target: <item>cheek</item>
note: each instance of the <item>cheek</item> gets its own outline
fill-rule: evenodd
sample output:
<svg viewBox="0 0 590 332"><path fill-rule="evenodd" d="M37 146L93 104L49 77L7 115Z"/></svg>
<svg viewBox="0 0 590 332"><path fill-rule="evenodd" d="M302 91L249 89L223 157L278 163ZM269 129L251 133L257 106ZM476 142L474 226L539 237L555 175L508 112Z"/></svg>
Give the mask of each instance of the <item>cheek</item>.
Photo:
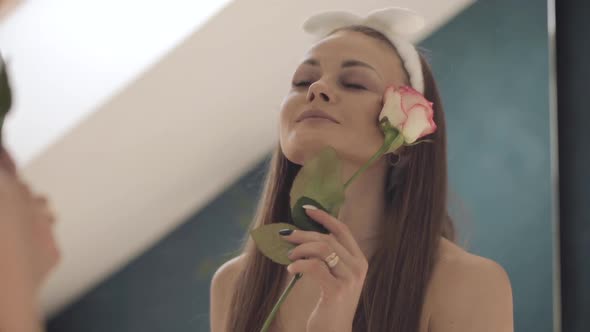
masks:
<svg viewBox="0 0 590 332"><path fill-rule="evenodd" d="M350 110L350 119L348 121L354 128L357 133L363 136L371 135L379 131L378 124L378 118L382 108L382 105L380 99L372 97L368 97L366 98L351 104L356 106Z"/></svg>
<svg viewBox="0 0 590 332"><path fill-rule="evenodd" d="M381 102L378 98L369 98L360 102L357 101L355 109L351 109L349 119L347 119L346 143L360 159L367 159L380 147L383 142L383 135L378 126L378 118L382 107Z"/></svg>
<svg viewBox="0 0 590 332"><path fill-rule="evenodd" d="M294 93L289 93L284 99L280 106L279 127L279 131L281 136L288 132L294 120L297 115L297 110L301 103L301 95Z"/></svg>

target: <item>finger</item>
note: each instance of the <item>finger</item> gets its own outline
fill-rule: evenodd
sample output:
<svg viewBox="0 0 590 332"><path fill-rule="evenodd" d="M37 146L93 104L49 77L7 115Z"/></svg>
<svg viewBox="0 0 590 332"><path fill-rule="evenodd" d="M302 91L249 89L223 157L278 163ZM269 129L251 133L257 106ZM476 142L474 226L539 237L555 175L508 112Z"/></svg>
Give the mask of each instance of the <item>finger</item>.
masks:
<svg viewBox="0 0 590 332"><path fill-rule="evenodd" d="M362 257L363 253L358 244L352 235L348 226L336 218L330 215L330 214L311 205L302 205L309 217L318 222L331 232L338 241L344 247L354 256Z"/></svg>
<svg viewBox="0 0 590 332"><path fill-rule="evenodd" d="M304 277L308 276L317 282L324 293L324 296L329 296L337 293L340 284L337 278L331 274L327 265L323 261L313 258L309 259L304 259L298 260L286 267L288 271L293 274L302 273Z"/></svg>
<svg viewBox="0 0 590 332"><path fill-rule="evenodd" d="M295 230L289 235L281 236L286 240L292 243L297 244L302 244L308 242L323 242L328 244L337 254L341 259L350 262L354 259L353 255L343 246L333 234L323 234L318 232L312 231Z"/></svg>
<svg viewBox="0 0 590 332"><path fill-rule="evenodd" d="M288 258L293 261L305 258L314 258L323 261L329 269L330 272L339 279L348 280L353 278L353 273L341 257L336 250L334 250L327 242L307 242L296 247L289 253ZM334 252L339 256L339 260L337 264L331 268L327 265L326 258Z"/></svg>

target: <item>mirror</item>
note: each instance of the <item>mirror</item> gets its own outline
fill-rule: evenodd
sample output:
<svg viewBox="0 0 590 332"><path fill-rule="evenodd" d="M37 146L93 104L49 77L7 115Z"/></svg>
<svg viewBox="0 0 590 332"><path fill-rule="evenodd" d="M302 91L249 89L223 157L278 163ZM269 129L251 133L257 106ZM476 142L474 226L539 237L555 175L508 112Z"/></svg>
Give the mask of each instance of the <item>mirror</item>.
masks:
<svg viewBox="0 0 590 332"><path fill-rule="evenodd" d="M391 4L387 0L270 2L255 0L239 0L231 2L219 1L202 8L183 8L188 4L146 4L130 1L115 10L107 4L57 4L53 6L27 1L1 23L0 38L15 81L16 106L7 123L7 141L23 168L23 174L36 188L49 194L61 219L56 229L64 259L43 289L43 306L50 332L91 331L207 331L209 327L209 288L214 271L237 253L256 208L272 150L277 140L278 107L289 86L292 74L312 40L300 30L301 22L312 13L336 8L362 14ZM449 209L458 231L457 243L471 252L498 262L510 276L514 301L515 331L552 331L557 322L554 317L555 295L555 192L552 181L553 129L549 95L548 8L544 2L518 3L506 0L487 2L421 0L397 2L426 16L428 25L416 42L427 54L443 99L448 133ZM40 31L31 23L37 19L44 28ZM69 12L67 20L57 12Z"/></svg>

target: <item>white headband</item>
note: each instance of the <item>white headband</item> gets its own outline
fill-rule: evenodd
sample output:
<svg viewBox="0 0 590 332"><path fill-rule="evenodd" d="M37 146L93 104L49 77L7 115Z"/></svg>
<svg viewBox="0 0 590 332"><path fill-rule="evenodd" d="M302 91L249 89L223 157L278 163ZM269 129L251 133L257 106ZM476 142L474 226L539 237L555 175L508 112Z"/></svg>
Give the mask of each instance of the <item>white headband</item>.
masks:
<svg viewBox="0 0 590 332"><path fill-rule="evenodd" d="M368 27L378 31L388 38L395 47L402 60L404 66L409 75L410 83L413 88L422 94L424 93L424 82L421 63L418 53L413 44L407 41L406 37L419 31L424 27L425 23L423 17L416 13L405 8L393 7L373 11L365 17L361 17L352 13L341 11L332 11L324 12L311 16L304 22L303 27L304 31L320 38L325 37L334 30L355 25L359 25Z"/></svg>

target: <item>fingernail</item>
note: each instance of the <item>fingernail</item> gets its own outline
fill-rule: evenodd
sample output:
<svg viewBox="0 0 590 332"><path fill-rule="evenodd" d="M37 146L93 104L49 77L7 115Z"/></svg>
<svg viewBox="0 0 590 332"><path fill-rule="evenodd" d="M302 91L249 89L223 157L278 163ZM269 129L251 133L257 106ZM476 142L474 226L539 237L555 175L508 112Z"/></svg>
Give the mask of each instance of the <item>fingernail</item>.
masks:
<svg viewBox="0 0 590 332"><path fill-rule="evenodd" d="M292 249L288 251L287 254L289 257L293 251L293 249Z"/></svg>
<svg viewBox="0 0 590 332"><path fill-rule="evenodd" d="M280 229L278 233L283 236L285 236L289 235L293 233L293 230L291 229Z"/></svg>
<svg viewBox="0 0 590 332"><path fill-rule="evenodd" d="M307 209L314 210L318 210L318 208L312 205L303 205L302 208Z"/></svg>

